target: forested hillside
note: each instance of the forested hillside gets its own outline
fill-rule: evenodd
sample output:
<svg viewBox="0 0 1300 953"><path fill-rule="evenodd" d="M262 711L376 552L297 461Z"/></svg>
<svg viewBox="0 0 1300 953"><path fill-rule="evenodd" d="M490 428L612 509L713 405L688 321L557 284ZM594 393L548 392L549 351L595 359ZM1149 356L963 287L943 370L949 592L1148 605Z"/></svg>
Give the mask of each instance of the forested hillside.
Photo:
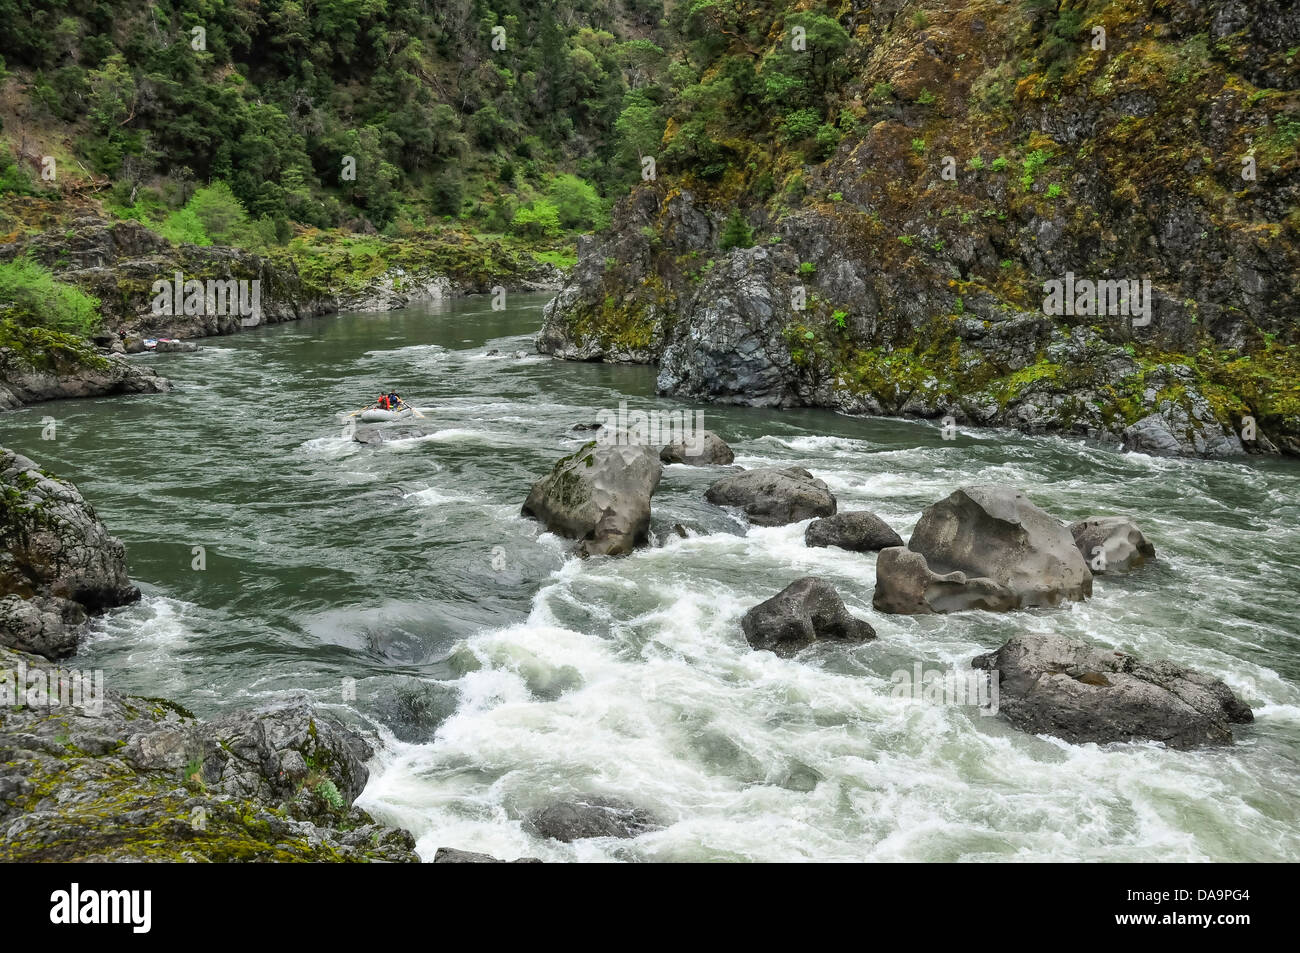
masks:
<svg viewBox="0 0 1300 953"><path fill-rule="evenodd" d="M285 237L288 221L326 227L364 219L380 229L402 220L418 224L449 216L500 232L510 227L522 205L521 229L589 228L601 220L596 192L617 189L638 174L636 147L662 94L668 55L662 48L660 0L564 0L558 3L403 0L265 0L184 0L156 3L79 0L3 0L0 4L0 53L4 61L3 131L8 150L4 186L40 187L40 162L47 154L56 160L57 184L113 183L108 199L121 212L145 217L180 205L197 186L224 180L255 219L265 218Z"/></svg>

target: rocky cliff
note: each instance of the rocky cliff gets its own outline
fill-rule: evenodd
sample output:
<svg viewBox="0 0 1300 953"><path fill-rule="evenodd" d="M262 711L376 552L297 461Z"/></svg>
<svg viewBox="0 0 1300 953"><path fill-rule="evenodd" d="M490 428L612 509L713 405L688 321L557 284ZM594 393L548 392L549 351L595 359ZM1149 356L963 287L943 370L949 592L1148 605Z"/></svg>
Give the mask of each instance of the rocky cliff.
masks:
<svg viewBox="0 0 1300 953"><path fill-rule="evenodd" d="M778 2L750 3L738 23L696 23L715 32L694 84L675 91L658 174L618 205L611 228L581 246L578 266L547 312L537 349L567 359L657 363L659 392L689 400L761 405L833 407L851 413L901 415L1094 437L1148 452L1207 455L1300 450L1300 10L1283 2L974 2L955 4L894 2L854 3L813 21ZM814 77L811 111L827 120L803 141L770 93L785 75L798 76ZM1124 298L1088 295L1084 281L1139 292ZM1049 281L1075 292L1069 308L1052 306ZM672 161L708 148L713 163ZM793 49L803 23L805 50Z"/></svg>

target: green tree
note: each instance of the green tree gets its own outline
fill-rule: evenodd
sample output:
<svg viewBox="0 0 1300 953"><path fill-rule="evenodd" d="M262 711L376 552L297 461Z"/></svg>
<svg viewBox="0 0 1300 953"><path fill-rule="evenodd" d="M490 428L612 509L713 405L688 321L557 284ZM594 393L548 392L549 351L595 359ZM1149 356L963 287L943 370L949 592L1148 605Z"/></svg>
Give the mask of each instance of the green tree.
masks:
<svg viewBox="0 0 1300 953"><path fill-rule="evenodd" d="M559 214L555 205L542 198L517 210L511 224L514 231L530 237L547 237L557 235L560 230Z"/></svg>
<svg viewBox="0 0 1300 953"><path fill-rule="evenodd" d="M593 185L576 176L562 173L553 179L548 190L548 198L556 209L560 226L566 230L603 228L605 220L603 204Z"/></svg>
<svg viewBox="0 0 1300 953"><path fill-rule="evenodd" d="M248 235L249 218L243 206L224 182L219 181L197 190L186 205L202 225L204 233L216 244L237 244Z"/></svg>
<svg viewBox="0 0 1300 953"><path fill-rule="evenodd" d="M735 207L726 221L720 239L720 249L725 252L735 248L748 248L753 246L753 231L748 225L739 209Z"/></svg>

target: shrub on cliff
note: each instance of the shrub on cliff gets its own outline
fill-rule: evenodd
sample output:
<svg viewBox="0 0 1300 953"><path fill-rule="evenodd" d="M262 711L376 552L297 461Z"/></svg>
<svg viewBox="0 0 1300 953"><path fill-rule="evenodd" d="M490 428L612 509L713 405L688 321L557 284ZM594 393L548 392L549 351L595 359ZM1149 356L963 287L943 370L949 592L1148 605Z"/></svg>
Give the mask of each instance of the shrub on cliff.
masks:
<svg viewBox="0 0 1300 953"><path fill-rule="evenodd" d="M753 245L753 231L747 224L739 209L733 209L724 226L720 239L720 250L725 252L735 248L747 248Z"/></svg>
<svg viewBox="0 0 1300 953"><path fill-rule="evenodd" d="M11 321L25 328L41 328L88 338L98 329L100 322L100 301L71 285L56 281L49 270L30 260L18 259L0 265L0 320Z"/></svg>

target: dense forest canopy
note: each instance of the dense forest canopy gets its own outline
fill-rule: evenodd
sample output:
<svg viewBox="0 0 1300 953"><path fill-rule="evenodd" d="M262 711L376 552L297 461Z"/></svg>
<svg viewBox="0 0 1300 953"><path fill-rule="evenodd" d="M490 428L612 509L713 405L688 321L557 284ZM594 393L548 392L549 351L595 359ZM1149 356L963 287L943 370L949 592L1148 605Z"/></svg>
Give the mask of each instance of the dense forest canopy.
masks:
<svg viewBox="0 0 1300 953"><path fill-rule="evenodd" d="M1207 100L1229 75L1233 94L1248 96L1249 124L1238 136L1269 169L1285 169L1296 151L1300 122L1283 92L1295 83L1297 50L1269 47L1244 36L1154 42L1133 32L1137 8L1104 0L1019 0L1011 4L968 4L955 13L965 25L935 29L935 5L922 2L840 3L799 0L450 0L169 0L0 0L1 116L0 190L40 190L39 161L52 153L64 175L104 187L113 212L158 226L203 187L228 188L268 239L284 240L293 224L386 230L455 220L481 232L550 236L601 227L613 202L652 168L705 191L725 207L798 207L817 168L847 153L881 123L903 128L917 155L952 153L962 164L992 147L1005 148L1031 179L1047 155L1023 117L1073 96L1105 100L1117 76L1164 88L1164 114L1204 115ZM1152 123L1135 116L1106 138L1115 148L1079 159L1122 179L1150 180L1124 157L1147 152L1172 175L1187 157L1125 140ZM1110 53L1091 49L1098 27L1126 39ZM193 234L190 222L174 219L165 231L178 240ZM1196 15L1156 2L1162 17ZM983 17L997 17L997 31L983 29Z"/></svg>
<svg viewBox="0 0 1300 953"><path fill-rule="evenodd" d="M9 85L8 125L40 130L63 123L74 128L69 164L118 183L113 196L124 207L141 200L141 186L179 186L182 200L195 186L221 179L254 216L328 226L361 216L381 227L398 217L467 216L502 230L526 204L525 225L592 227L592 197L635 179L637 144L659 139L666 54L655 40L665 21L660 0L562 0L558 3L404 0L178 0L154 4L84 0L0 0L0 46ZM7 128L6 138L20 148L25 128ZM572 177L552 188L555 173Z"/></svg>

